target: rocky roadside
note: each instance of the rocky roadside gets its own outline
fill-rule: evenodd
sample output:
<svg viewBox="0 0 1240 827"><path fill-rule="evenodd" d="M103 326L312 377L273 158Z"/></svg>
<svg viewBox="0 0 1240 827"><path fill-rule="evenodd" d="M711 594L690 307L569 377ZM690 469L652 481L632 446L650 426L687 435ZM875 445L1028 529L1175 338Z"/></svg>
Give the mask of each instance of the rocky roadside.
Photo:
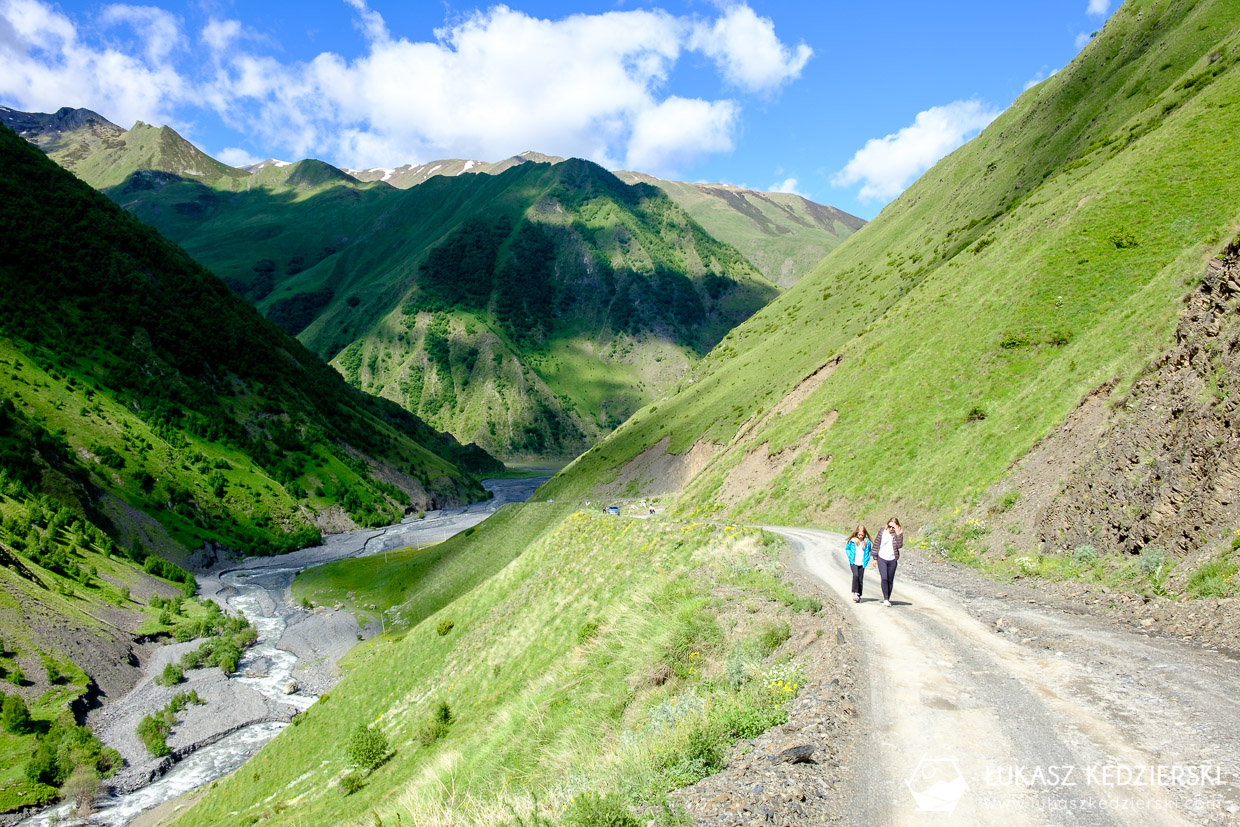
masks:
<svg viewBox="0 0 1240 827"><path fill-rule="evenodd" d="M1014 581L1001 581L963 565L936 557L923 550L910 548L900 558L900 570L920 582L950 589L970 603L970 612L993 624L1004 612L1003 606L1039 606L1069 615L1097 617L1119 628L1216 650L1240 659L1240 604L1235 598L1182 600L1124 592L1099 584L1026 578ZM1023 639L1030 636L1009 632L1011 636ZM981 600L998 602L993 606Z"/></svg>
<svg viewBox="0 0 1240 827"><path fill-rule="evenodd" d="M858 693L865 691L864 655L849 637L843 613L809 577L790 567L785 567L786 576L798 596L816 596L824 600L824 608L816 614L798 613L791 619L791 636L776 654L794 654L809 678L790 706L788 722L759 736L736 744L729 755L726 770L673 793L671 797L683 805L697 827L738 827L742 825L772 825L796 827L848 822L848 803L856 768L853 761L860 739Z"/></svg>

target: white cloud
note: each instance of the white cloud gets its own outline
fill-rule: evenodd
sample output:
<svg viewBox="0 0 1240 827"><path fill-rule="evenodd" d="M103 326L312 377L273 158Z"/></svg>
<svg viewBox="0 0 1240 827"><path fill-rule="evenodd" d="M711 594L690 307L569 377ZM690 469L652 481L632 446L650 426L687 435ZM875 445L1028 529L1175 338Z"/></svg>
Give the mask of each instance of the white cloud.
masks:
<svg viewBox="0 0 1240 827"><path fill-rule="evenodd" d="M135 30L126 45L132 47L132 54L116 46L92 46L82 41L72 20L39 0L0 0L0 86L0 97L20 109L51 112L63 106L89 107L125 127L140 119L157 123L174 122L175 106L193 97L188 86L169 60L181 41L176 17L155 8L116 5L105 8L101 20L106 26L129 25Z"/></svg>
<svg viewBox="0 0 1240 827"><path fill-rule="evenodd" d="M625 163L628 168L659 174L670 174L679 164L686 163L704 154L729 151L733 148L732 136L739 109L732 101L710 101L671 97L654 107L646 109L637 115L633 128Z"/></svg>
<svg viewBox="0 0 1240 827"><path fill-rule="evenodd" d="M893 199L915 179L997 117L999 113L976 100L967 100L932 108L918 114L912 124L893 134L869 140L862 149L858 150L846 166L832 177L832 184L838 188L863 183L858 197L864 202Z"/></svg>
<svg viewBox="0 0 1240 827"><path fill-rule="evenodd" d="M1101 17L1106 15L1109 10L1110 4L1110 0L1089 0L1086 14Z"/></svg>
<svg viewBox="0 0 1240 827"><path fill-rule="evenodd" d="M497 159L528 149L589 158L609 166L626 163L666 174L702 155L732 150L740 119L740 104L735 99L679 96L670 88L672 71L684 52L697 50L714 60L724 82L748 93L769 93L796 78L812 53L805 44L792 48L778 40L771 20L757 16L746 4L731 2L710 19L676 16L657 9L571 15L557 20L537 18L498 4L437 30L432 41L414 41L394 36L367 0L346 0L366 41L362 54L352 57L325 52L307 61L293 61L236 20L212 18L195 38L207 47L205 56L188 51L180 18L150 6L114 4L100 13L104 31L125 25L126 40L99 45L46 0L0 0L0 99L19 108L91 107L126 126L136 119L177 125L177 114L192 122L206 109L274 154L327 157L350 166L391 166L446 156Z"/></svg>
<svg viewBox="0 0 1240 827"><path fill-rule="evenodd" d="M773 20L759 17L748 5L732 5L712 24L700 23L694 27L690 40L690 48L701 51L713 59L726 79L741 89L751 92L771 91L798 77L812 54L812 49L802 41L794 52L782 43L775 34Z"/></svg>
<svg viewBox="0 0 1240 827"><path fill-rule="evenodd" d="M236 20L220 20L212 18L203 29L201 35L202 41L209 47L213 54L217 54L227 51L242 36L242 27L240 22Z"/></svg>
<svg viewBox="0 0 1240 827"><path fill-rule="evenodd" d="M214 157L226 164L233 167L240 167L257 163L264 159L256 157L248 151L237 147L228 147L214 154Z"/></svg>
<svg viewBox="0 0 1240 827"><path fill-rule="evenodd" d="M1075 39L1075 46L1078 52L1082 49L1091 41L1093 36L1091 34L1082 32L1077 35Z"/></svg>
<svg viewBox="0 0 1240 827"><path fill-rule="evenodd" d="M385 22L380 14L370 9L364 0L346 0L344 1L358 12L357 28L371 41L385 41L391 38Z"/></svg>
<svg viewBox="0 0 1240 827"><path fill-rule="evenodd" d="M110 27L127 26L132 30L132 34L144 39L146 56L153 64L165 61L173 50L184 45L180 19L166 10L151 6L140 6L120 4L113 4L104 8L100 18L103 24Z"/></svg>
<svg viewBox="0 0 1240 827"><path fill-rule="evenodd" d="M799 196L806 197L805 193L801 192L799 189L798 179L794 177L789 177L781 182L772 184L768 189L769 192L778 193L794 194Z"/></svg>

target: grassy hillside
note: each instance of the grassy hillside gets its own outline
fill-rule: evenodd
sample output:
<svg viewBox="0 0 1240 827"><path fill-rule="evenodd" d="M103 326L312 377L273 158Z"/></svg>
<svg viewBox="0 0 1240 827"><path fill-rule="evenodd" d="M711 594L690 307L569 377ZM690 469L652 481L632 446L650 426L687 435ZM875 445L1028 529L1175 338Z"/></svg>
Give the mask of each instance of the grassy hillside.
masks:
<svg viewBox="0 0 1240 827"><path fill-rule="evenodd" d="M818 204L795 194L762 192L726 185L666 181L636 172L617 172L618 177L629 183L649 183L663 190L712 235L734 245L767 278L783 287L789 287L815 267L827 254L865 224L863 220L832 207Z"/></svg>
<svg viewBox="0 0 1240 827"><path fill-rule="evenodd" d="M760 192L732 186L665 181L639 172L622 171L615 173L623 182L652 184L663 190L712 236L735 247L771 282L786 288L811 270L823 257L864 224L863 220L832 207L817 204L795 194ZM564 159L528 152L496 163L451 159L391 169L348 170L349 174L361 181L381 181L402 189L419 185L436 176L456 176L467 173L496 175L522 162L561 163Z"/></svg>
<svg viewBox="0 0 1240 827"><path fill-rule="evenodd" d="M773 654L788 637L793 616L818 608L812 601L799 601L778 581L769 549L759 535L729 527L681 524L577 513L555 503L510 507L511 515L485 523L454 551L461 565L487 566L494 549L519 545L526 550L478 588L467 591L401 636L373 639L353 655L349 675L239 772L222 781L177 822L180 826L257 819L270 824L331 824L424 823L511 824L538 799L558 823L575 823L569 798L586 791L610 795L617 808L660 803L667 791L720 769L725 745L786 720L785 703L798 692L802 681L786 650ZM366 725L383 735L391 754L371 771L352 768L345 746Z"/></svg>
<svg viewBox="0 0 1240 827"><path fill-rule="evenodd" d="M611 480L642 491L641 463L649 463L661 440L687 463L689 449L699 445L686 510L757 519L844 525L860 516L883 519L891 509L927 517L980 495L1095 388L1116 379L1116 395L1170 339L1182 295L1204 275L1206 263L1232 235L1240 210L1240 164L1231 142L1240 121L1240 53L1229 4L1129 2L1069 66L1025 94L980 136L938 164L801 282L733 332L693 371L679 393L646 409L546 487L548 497L580 495ZM621 476L619 470L644 451L648 453Z"/></svg>
<svg viewBox="0 0 1240 827"><path fill-rule="evenodd" d="M597 166L577 160L553 165L523 162L498 175L437 176L420 186L400 192L380 182L365 185L321 161L265 166L236 194L231 179L211 185L201 180L139 172L108 193L137 215L170 235L267 315L333 364L355 386L397 402L434 425L504 456L575 455L685 374L686 367L778 291L734 250L712 238L653 187L628 187Z"/></svg>
<svg viewBox="0 0 1240 827"><path fill-rule="evenodd" d="M316 539L329 511L341 512L334 520L370 524L390 521L408 507L464 501L482 496L480 486L453 464L495 467L491 459L438 434L399 408L351 389L326 365L257 314L187 256L5 130L0 135L5 170L0 182L0 213L7 254L0 266L0 346L5 362L0 385L22 414L62 440L70 458L91 473L121 518L135 508L152 516L161 545L170 552L216 542L252 554L294 547Z"/></svg>

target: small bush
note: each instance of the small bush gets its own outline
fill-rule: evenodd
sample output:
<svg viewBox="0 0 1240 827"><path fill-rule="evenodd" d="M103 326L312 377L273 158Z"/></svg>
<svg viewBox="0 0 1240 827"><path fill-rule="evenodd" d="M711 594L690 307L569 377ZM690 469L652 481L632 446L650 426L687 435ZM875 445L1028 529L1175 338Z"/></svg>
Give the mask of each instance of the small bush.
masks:
<svg viewBox="0 0 1240 827"><path fill-rule="evenodd" d="M449 618L446 618L437 623L436 630L439 636L445 636L450 632L451 632L455 625L453 620Z"/></svg>
<svg viewBox="0 0 1240 827"><path fill-rule="evenodd" d="M1083 545L1076 548L1072 553L1072 558L1074 562L1080 565L1089 565L1093 563L1098 559L1098 555L1094 546L1090 545Z"/></svg>
<svg viewBox="0 0 1240 827"><path fill-rule="evenodd" d="M418 728L417 739L423 746L429 746L445 737L455 720L449 705L446 701L440 701L432 715Z"/></svg>
<svg viewBox="0 0 1240 827"><path fill-rule="evenodd" d="M636 818L621 798L613 794L603 794L586 792L570 799L563 813L562 822L567 827L642 827L643 822Z"/></svg>
<svg viewBox="0 0 1240 827"><path fill-rule="evenodd" d="M1234 578L1239 567L1236 561L1224 556L1208 562L1196 570L1189 576L1186 586L1188 593L1195 598L1224 598L1229 596L1234 588Z"/></svg>
<svg viewBox="0 0 1240 827"><path fill-rule="evenodd" d="M1007 332L1001 337L999 345L1002 349L1009 350L1025 347L1030 344L1030 338L1022 331Z"/></svg>
<svg viewBox="0 0 1240 827"><path fill-rule="evenodd" d="M966 414L966 422L976 422L984 420L988 414L979 406L973 406Z"/></svg>
<svg viewBox="0 0 1240 827"><path fill-rule="evenodd" d="M758 640L761 656L765 657L773 652L781 645L791 637L790 625L785 621L777 621L764 625L758 634Z"/></svg>
<svg viewBox="0 0 1240 827"><path fill-rule="evenodd" d="M2 709L0 709L0 720L2 720L4 729L11 733L24 733L28 727L30 719L29 712L24 700L18 695L9 695L4 698Z"/></svg>
<svg viewBox="0 0 1240 827"><path fill-rule="evenodd" d="M1037 574L1039 566L1036 560L1028 556L1021 556L1014 560L1022 575L1031 576Z"/></svg>
<svg viewBox="0 0 1240 827"><path fill-rule="evenodd" d="M1006 511L1013 507L1020 498L1020 491L1013 489L1004 494L999 503L999 511Z"/></svg>
<svg viewBox="0 0 1240 827"><path fill-rule="evenodd" d="M1162 573L1167 561L1165 551L1159 546L1147 546L1140 551L1139 558L1139 566L1143 575L1152 579L1156 578Z"/></svg>
<svg viewBox="0 0 1240 827"><path fill-rule="evenodd" d="M583 644L592 639L596 636L599 630L599 622L591 620L582 624L577 633L577 640L578 644Z"/></svg>
<svg viewBox="0 0 1240 827"><path fill-rule="evenodd" d="M1058 329L1051 332L1048 336L1047 343L1056 347L1063 347L1070 343L1072 339L1072 332L1065 329Z"/></svg>
<svg viewBox="0 0 1240 827"><path fill-rule="evenodd" d="M347 757L359 770L370 771L380 765L389 753L389 745L385 736L378 728L359 724L351 737L346 750Z"/></svg>
<svg viewBox="0 0 1240 827"><path fill-rule="evenodd" d="M794 602L791 607L795 611L802 611L814 614L821 612L823 608L823 603L818 597L809 597L807 598L799 599Z"/></svg>
<svg viewBox="0 0 1240 827"><path fill-rule="evenodd" d="M783 705L770 703L755 693L744 693L721 705L716 712L718 724L728 736L736 740L755 738L775 726L785 723L788 719L786 709Z"/></svg>
<svg viewBox="0 0 1240 827"><path fill-rule="evenodd" d="M362 776L359 772L353 771L348 773L340 779L339 786L343 795L348 796L360 790L363 786L363 780Z"/></svg>
<svg viewBox="0 0 1240 827"><path fill-rule="evenodd" d="M1131 232L1121 231L1111 235L1108 239L1113 246L1117 249L1124 249L1135 248L1139 246L1139 241Z"/></svg>
<svg viewBox="0 0 1240 827"><path fill-rule="evenodd" d="M183 682L185 678L181 667L172 663L167 663L160 675L153 679L155 683L162 686L172 686Z"/></svg>

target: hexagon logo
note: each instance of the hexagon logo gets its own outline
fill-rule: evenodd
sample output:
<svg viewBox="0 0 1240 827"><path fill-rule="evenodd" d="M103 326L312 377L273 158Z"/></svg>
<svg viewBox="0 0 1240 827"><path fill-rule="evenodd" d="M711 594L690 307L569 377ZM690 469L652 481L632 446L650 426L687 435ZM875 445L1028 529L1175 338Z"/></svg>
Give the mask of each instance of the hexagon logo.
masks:
<svg viewBox="0 0 1240 827"><path fill-rule="evenodd" d="M932 759L923 755L912 775L905 782L915 800L919 811L951 813L968 788L966 781L960 771L955 759Z"/></svg>

